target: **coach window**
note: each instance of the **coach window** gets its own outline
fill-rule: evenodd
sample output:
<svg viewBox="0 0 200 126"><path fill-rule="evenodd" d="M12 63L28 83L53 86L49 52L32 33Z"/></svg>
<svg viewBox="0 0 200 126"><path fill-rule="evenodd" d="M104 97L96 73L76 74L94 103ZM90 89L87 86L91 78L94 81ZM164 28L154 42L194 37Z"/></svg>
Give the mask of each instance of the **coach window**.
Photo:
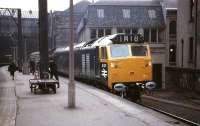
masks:
<svg viewBox="0 0 200 126"><path fill-rule="evenodd" d="M107 54L106 47L101 47L101 59L107 59Z"/></svg>

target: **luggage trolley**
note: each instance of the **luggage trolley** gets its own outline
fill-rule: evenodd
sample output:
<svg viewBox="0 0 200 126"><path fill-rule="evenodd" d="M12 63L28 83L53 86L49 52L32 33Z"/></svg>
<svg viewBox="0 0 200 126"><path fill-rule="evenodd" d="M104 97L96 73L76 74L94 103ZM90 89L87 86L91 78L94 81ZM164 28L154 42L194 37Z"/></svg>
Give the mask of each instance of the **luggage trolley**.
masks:
<svg viewBox="0 0 200 126"><path fill-rule="evenodd" d="M56 92L56 88L59 87L59 81L53 79L49 79L48 73L43 74L45 75L44 79L40 79L38 75L39 75L37 71L34 75L35 75L35 78L34 79L30 79L29 81L29 85L32 93L33 92L35 94L37 93L37 89L46 90L52 89L55 94Z"/></svg>

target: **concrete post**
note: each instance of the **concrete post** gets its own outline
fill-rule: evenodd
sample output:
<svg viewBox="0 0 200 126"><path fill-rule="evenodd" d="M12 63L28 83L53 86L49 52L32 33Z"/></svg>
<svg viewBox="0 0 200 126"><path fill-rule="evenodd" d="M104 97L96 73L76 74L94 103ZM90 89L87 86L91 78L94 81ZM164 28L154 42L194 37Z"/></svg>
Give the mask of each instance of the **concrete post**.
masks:
<svg viewBox="0 0 200 126"><path fill-rule="evenodd" d="M21 9L18 9L18 25L17 23L18 31L18 45L17 43L18 49L18 57L19 55L18 62L18 66L20 70L22 70L23 56L23 48L22 37L22 33L21 18Z"/></svg>
<svg viewBox="0 0 200 126"><path fill-rule="evenodd" d="M70 44L69 60L69 78L68 93L68 107L71 108L75 108L75 90L74 75L74 51L73 47L74 39L74 33L73 18L73 0L70 0L70 41L69 46Z"/></svg>
<svg viewBox="0 0 200 126"><path fill-rule="evenodd" d="M40 77L42 78L44 77L43 73L46 72L48 72L48 22L47 5L47 0L38 0L39 8L39 43L40 59Z"/></svg>

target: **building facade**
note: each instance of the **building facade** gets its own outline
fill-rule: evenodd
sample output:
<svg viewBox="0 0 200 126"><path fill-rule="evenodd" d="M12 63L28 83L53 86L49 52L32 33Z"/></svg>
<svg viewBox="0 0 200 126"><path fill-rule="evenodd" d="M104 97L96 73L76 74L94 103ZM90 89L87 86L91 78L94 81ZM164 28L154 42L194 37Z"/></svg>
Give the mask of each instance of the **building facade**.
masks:
<svg viewBox="0 0 200 126"><path fill-rule="evenodd" d="M20 46L19 45L18 38L18 19L17 17L18 13L18 9L3 9L3 7L0 11L1 11L0 16L0 34L1 54L0 52L1 61L4 62L4 61L9 62L10 59L4 56L11 56L11 59L15 59L14 60L17 64L17 60L19 51L16 47ZM38 50L38 20L37 13L39 12L26 11L22 11L21 14L21 19L22 39L22 43L21 41L22 46L20 50L23 52L23 57L28 56L25 54L29 54L30 52Z"/></svg>
<svg viewBox="0 0 200 126"><path fill-rule="evenodd" d="M177 8L166 8L166 30L165 28L166 34L166 40L167 44L166 57L167 55L166 62L166 66L170 66L175 67L177 64L177 59L176 61L177 53Z"/></svg>
<svg viewBox="0 0 200 126"><path fill-rule="evenodd" d="M53 45L49 45L53 48L67 46L69 44L70 36L70 27L69 20L70 16L69 9L68 9L64 11L54 11L54 12L49 14L49 35L50 40ZM76 31L78 25L81 19L85 13L87 6L91 3L86 0L84 0L74 5L73 22L74 27L74 31ZM78 37L76 36L78 35L74 34L75 38L75 42L78 42L76 38Z"/></svg>
<svg viewBox="0 0 200 126"><path fill-rule="evenodd" d="M199 17L199 13L200 7L199 0L178 0L177 15L177 32L176 53L176 61L174 65L169 65L166 69L167 78L167 82L171 84L171 85L175 85L179 87L180 88L189 89L193 91L196 90L196 91L200 91L200 62L200 54L199 31L199 21L200 23Z"/></svg>
<svg viewBox="0 0 200 126"><path fill-rule="evenodd" d="M178 44L177 51L177 60L178 62L177 67L185 68L200 69L200 66L198 61L200 52L198 50L199 46L198 37L199 33L198 30L199 18L198 14L196 16L196 12L197 13L199 13L199 8L200 6L197 6L196 5L196 3L199 4L198 0L182 0L184 1L179 0L178 7L178 13L177 17L178 17L177 21L179 22L177 26L178 33L177 46ZM197 12L196 11L196 6L197 7Z"/></svg>

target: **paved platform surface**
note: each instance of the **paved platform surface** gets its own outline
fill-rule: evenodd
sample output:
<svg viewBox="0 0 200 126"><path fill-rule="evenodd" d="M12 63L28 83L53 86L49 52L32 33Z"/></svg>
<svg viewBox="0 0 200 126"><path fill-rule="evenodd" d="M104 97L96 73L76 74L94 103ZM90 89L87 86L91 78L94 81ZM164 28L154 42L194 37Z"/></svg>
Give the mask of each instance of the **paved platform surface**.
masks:
<svg viewBox="0 0 200 126"><path fill-rule="evenodd" d="M10 106L9 110L5 109L3 113L0 111L0 126L9 126L13 125L20 126L65 126L67 125L72 126L123 126L121 125L130 126L187 126L183 123L154 111L143 107L137 104L128 101L112 94L78 82L76 82L76 109L71 109L67 108L68 100L67 94L68 94L67 88L68 80L65 78L60 78L61 89L60 87L57 91L57 94L50 93L40 92L36 95L31 93L28 82L29 78L30 79L34 77L30 75L23 75L20 73L16 73L16 80L12 81L7 72L5 67L0 68L0 75L1 85L3 86L13 88L9 89L10 93L4 93L8 95L12 102L7 102L0 106L0 110L6 108L5 106ZM4 95L1 94L3 98Z"/></svg>
<svg viewBox="0 0 200 126"><path fill-rule="evenodd" d="M15 81L13 81L6 70L6 67L2 67L4 68L0 68L0 126L15 126L16 114L17 107L16 103L17 99L15 93Z"/></svg>

